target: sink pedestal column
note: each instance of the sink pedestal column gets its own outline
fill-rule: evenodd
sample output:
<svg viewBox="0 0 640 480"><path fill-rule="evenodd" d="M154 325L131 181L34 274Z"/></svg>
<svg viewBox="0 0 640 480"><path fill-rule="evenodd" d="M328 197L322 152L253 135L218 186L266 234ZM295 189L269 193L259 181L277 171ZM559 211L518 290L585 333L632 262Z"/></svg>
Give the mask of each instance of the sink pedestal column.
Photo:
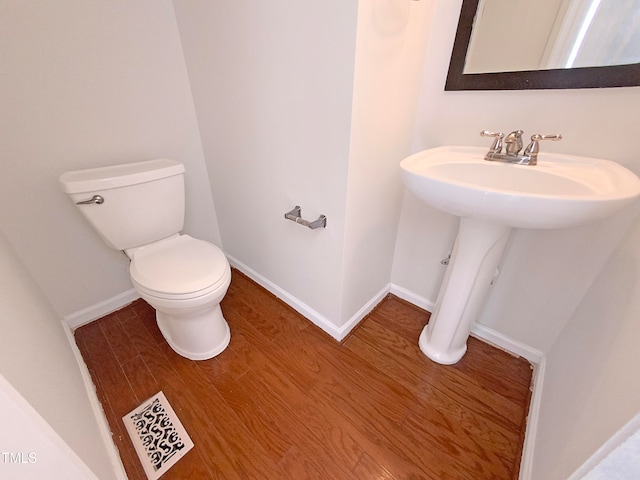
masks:
<svg viewBox="0 0 640 480"><path fill-rule="evenodd" d="M461 218L459 229L448 267L429 322L424 328L419 339L419 345L422 352L437 363L446 364L453 364L460 360L467 350L467 339L494 275L510 233L510 227L485 222L471 218Z"/></svg>

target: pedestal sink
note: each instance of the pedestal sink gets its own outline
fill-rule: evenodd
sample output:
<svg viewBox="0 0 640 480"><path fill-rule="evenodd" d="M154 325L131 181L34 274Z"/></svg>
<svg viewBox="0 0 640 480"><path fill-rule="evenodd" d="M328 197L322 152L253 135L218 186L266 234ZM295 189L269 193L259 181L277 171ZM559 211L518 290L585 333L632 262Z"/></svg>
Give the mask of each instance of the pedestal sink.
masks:
<svg viewBox="0 0 640 480"><path fill-rule="evenodd" d="M512 228L547 229L571 227L604 218L617 212L640 196L640 181L637 176L617 163L601 159L540 153L537 165L521 165L488 161L484 159L487 148L444 146L423 151L404 159L400 164L406 187L427 205L460 217L460 226L448 267L429 322L420 335L419 344L422 352L437 363L454 364L465 354L467 338L497 267Z"/></svg>

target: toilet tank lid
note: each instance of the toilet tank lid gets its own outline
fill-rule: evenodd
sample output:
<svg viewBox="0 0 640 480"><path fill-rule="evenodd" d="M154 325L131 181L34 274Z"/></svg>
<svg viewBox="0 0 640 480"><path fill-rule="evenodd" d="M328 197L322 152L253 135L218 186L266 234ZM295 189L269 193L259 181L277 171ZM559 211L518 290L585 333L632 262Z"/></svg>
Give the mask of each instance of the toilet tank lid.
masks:
<svg viewBox="0 0 640 480"><path fill-rule="evenodd" d="M184 173L185 169L183 164L174 160L166 159L157 159L140 162L116 165L65 172L59 178L63 191L70 194L102 190L127 186L151 181Z"/></svg>

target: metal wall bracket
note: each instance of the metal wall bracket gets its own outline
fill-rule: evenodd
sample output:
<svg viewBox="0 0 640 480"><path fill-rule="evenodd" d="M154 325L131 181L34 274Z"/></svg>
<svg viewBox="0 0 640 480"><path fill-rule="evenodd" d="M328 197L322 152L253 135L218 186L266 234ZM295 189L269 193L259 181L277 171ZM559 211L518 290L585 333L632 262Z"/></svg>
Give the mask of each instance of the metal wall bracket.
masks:
<svg viewBox="0 0 640 480"><path fill-rule="evenodd" d="M326 215L320 215L318 219L314 221L310 221L306 220L301 217L301 206L295 206L292 210L284 214L285 219L293 221L297 223L305 226L311 229L326 228Z"/></svg>

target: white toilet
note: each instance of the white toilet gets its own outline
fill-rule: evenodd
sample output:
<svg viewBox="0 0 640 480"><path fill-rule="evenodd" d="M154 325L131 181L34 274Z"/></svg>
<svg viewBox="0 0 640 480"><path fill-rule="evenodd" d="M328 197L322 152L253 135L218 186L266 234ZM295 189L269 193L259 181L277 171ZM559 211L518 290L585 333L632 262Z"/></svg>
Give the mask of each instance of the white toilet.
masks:
<svg viewBox="0 0 640 480"><path fill-rule="evenodd" d="M166 159L148 161L68 172L60 176L61 187L71 198L104 241L112 248L124 251L130 259L130 276L136 290L156 311L157 324L172 349L184 357L195 360L209 359L221 353L230 342L230 329L222 314L220 303L231 282L231 270L224 254L216 245L179 233L184 225L185 202L184 189L184 166L178 162Z"/></svg>

